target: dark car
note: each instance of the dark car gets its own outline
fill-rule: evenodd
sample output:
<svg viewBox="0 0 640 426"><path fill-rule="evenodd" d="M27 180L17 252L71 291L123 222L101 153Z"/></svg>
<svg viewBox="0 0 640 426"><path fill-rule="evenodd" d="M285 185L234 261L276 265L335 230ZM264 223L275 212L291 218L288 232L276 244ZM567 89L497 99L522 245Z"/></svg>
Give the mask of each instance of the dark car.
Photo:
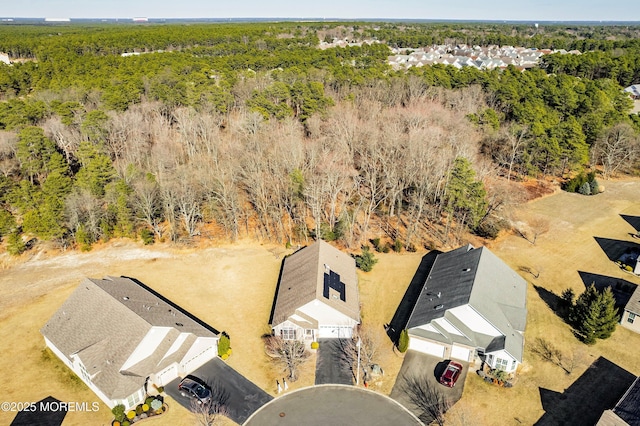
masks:
<svg viewBox="0 0 640 426"><path fill-rule="evenodd" d="M179 383L178 388L180 391L182 396L188 397L194 400L199 404L205 404L211 401L211 391L207 387L193 379L188 377L186 377Z"/></svg>
<svg viewBox="0 0 640 426"><path fill-rule="evenodd" d="M445 370L440 377L439 382L444 385L450 387L454 387L462 371L462 365L454 361L449 361L449 362Z"/></svg>

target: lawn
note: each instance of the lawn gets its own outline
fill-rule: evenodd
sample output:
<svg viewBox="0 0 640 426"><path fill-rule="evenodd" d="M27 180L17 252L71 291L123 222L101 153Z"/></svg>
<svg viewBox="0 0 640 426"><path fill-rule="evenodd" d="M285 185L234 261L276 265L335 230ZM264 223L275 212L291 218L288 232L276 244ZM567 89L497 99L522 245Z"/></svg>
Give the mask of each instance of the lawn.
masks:
<svg viewBox="0 0 640 426"><path fill-rule="evenodd" d="M0 275L0 334L4 347L0 370L10 374L0 390L1 401L36 401L51 395L62 401L92 402L99 400L85 386L74 381L53 363L42 360L43 339L38 331L83 278L122 275L135 277L174 302L219 330L230 333L233 352L228 364L271 394L275 394L275 380L283 375L266 360L260 336L268 330L268 321L284 248L248 240L233 244L189 249L158 245L148 248L128 241L113 241L88 253L31 254L17 262L0 259L5 268ZM557 294L569 286L579 293L586 287L578 271L621 278L640 285L640 279L623 272L609 259L594 237L630 241L633 228L619 215L640 216L640 181L605 182L606 192L593 197L559 193L525 204L519 214L523 221L545 217L550 223L549 230L538 237L535 246L516 235L503 236L489 247L515 269L526 266L540 277L521 272L530 283L528 294L528 320L524 365L514 388L508 389L488 386L472 373L468 375L462 400L449 411L451 424L532 424L544 414L540 397L542 389L563 393L600 355L634 374L640 374L640 359L626 348L640 346L640 335L619 327L611 339L587 348L574 338L570 329L541 298L534 285ZM376 254L379 260L371 273L358 272L363 322L379 335L380 351L377 361L385 371L384 377L370 385L386 395L390 392L403 358L394 351L382 327L390 321L424 253ZM577 360L573 374L566 374L558 367L542 361L529 350L537 337L543 337ZM75 412L67 414L64 425L107 424L111 418L108 408L101 403L99 412ZM194 424L186 410L171 402L166 421L172 424ZM300 380L289 385L293 389L313 384L315 360L313 356L303 369ZM0 412L0 424L9 424L15 414Z"/></svg>
<svg viewBox="0 0 640 426"><path fill-rule="evenodd" d="M583 282L582 276L594 274L619 278L640 285L640 279L622 271L611 261L598 243L595 237L624 241L634 241L630 234L634 230L620 215L640 216L640 180L606 182L606 192L590 197L562 192L530 202L521 209L520 218L545 218L550 224L548 232L539 236L535 245L516 235L506 236L491 244L490 249L516 270L524 266L540 277L521 271L522 276L529 282L528 295L528 322L525 334L526 341L523 367L519 374L516 386L510 389L489 386L472 374L467 380L463 398L449 413L451 424L461 424L473 414L473 423L481 425L510 425L533 424L544 414L540 395L548 390L562 393L574 383L595 360L603 357L635 375L640 375L640 357L628 349L640 346L640 335L619 326L611 338L589 347L581 343L573 336L569 326L560 319L541 297L534 286L543 288L559 296L565 288L572 288L579 295L590 282ZM530 351L537 338L544 338L563 352L564 356L575 358L576 368L568 375L559 367L543 361ZM576 406L574 419L578 419L583 406Z"/></svg>

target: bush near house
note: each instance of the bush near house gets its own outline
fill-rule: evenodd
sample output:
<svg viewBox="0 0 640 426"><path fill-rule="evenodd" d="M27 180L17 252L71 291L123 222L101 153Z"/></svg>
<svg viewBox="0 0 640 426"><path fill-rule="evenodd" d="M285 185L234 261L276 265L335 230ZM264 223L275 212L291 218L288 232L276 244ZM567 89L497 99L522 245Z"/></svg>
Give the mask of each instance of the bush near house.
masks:
<svg viewBox="0 0 640 426"><path fill-rule="evenodd" d="M230 343L230 337L227 333L223 331L220 336L220 338L218 344L218 354L221 358L225 359L229 356L231 352Z"/></svg>
<svg viewBox="0 0 640 426"><path fill-rule="evenodd" d="M407 329L403 329L400 334L397 346L399 352L404 353L408 350L409 342L409 337Z"/></svg>

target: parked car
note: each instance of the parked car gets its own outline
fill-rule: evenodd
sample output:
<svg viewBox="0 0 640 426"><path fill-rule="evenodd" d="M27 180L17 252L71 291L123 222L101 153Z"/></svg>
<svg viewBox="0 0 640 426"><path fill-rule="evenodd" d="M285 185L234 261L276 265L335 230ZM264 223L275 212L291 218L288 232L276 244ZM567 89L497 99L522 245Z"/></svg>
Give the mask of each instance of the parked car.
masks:
<svg viewBox="0 0 640 426"><path fill-rule="evenodd" d="M454 361L449 361L449 362L445 370L440 377L439 382L444 385L450 387L454 387L462 371L462 365Z"/></svg>
<svg viewBox="0 0 640 426"><path fill-rule="evenodd" d="M199 404L204 404L208 403L211 399L211 391L207 387L195 380L186 376L179 384L178 387L182 396L188 397L194 400Z"/></svg>

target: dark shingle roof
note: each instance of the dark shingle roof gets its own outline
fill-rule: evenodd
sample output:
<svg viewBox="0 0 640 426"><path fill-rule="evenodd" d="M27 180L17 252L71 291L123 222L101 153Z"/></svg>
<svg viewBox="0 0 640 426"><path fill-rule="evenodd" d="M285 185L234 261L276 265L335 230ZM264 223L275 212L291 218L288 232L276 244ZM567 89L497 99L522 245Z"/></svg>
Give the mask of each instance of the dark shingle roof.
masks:
<svg viewBox="0 0 640 426"><path fill-rule="evenodd" d="M456 342L483 348L489 347L493 350L504 349L521 362L524 342L522 334L526 324L526 281L485 247L474 249L470 244L446 253L442 253L437 256L408 320L405 328L412 329L412 334L428 337L429 332L418 328L429 324L436 325L439 318L444 318L464 333L463 337L442 331L437 340L449 343ZM472 332L448 313L449 309L469 305L481 316L495 327L505 337L500 339Z"/></svg>
<svg viewBox="0 0 640 426"><path fill-rule="evenodd" d="M360 321L360 311L355 260L351 257L323 241L319 241L298 251L285 259L278 287L272 321L272 325L280 324L296 313L297 309L314 300L319 300L356 321ZM344 294L333 288L325 289L325 275L339 275L339 282L344 284ZM325 297L327 289L332 296L335 290L335 297Z"/></svg>
<svg viewBox="0 0 640 426"><path fill-rule="evenodd" d="M640 380L637 378L613 410L614 413L628 424L634 426L640 425Z"/></svg>
<svg viewBox="0 0 640 426"><path fill-rule="evenodd" d="M69 359L73 356L78 356L92 378L92 382L106 395L112 399L124 398L142 387L147 376L172 363L180 360L188 349L185 345L162 361L162 357L181 332L203 337L215 337L217 332L199 321L142 284L129 278L119 277L109 277L105 279L85 279L54 314L41 330L42 334ZM125 371L121 369L133 352L153 327L170 328L154 352L141 362ZM193 339L185 341L193 343Z"/></svg>

